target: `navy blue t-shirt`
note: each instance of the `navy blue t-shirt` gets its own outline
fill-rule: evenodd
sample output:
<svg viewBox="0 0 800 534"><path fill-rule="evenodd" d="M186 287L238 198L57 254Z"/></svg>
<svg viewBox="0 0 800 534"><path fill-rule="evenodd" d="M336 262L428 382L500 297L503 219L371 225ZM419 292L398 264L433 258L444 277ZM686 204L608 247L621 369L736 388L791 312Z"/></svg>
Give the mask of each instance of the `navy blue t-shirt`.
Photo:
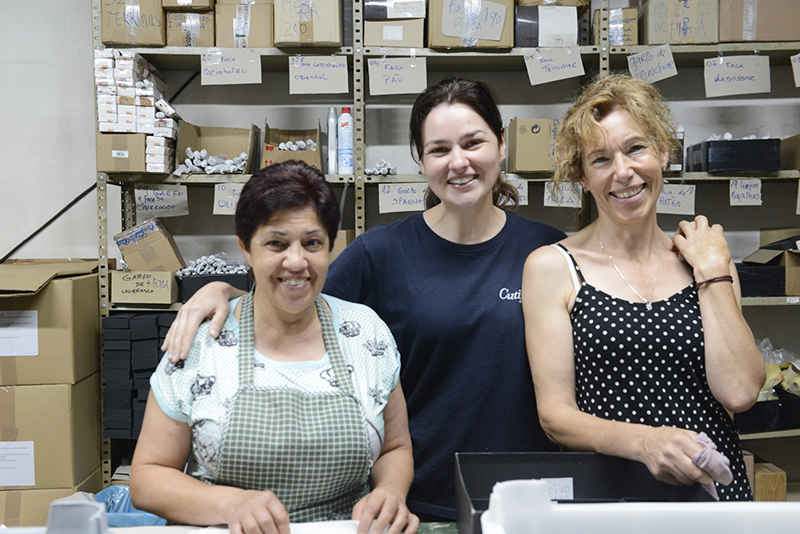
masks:
<svg viewBox="0 0 800 534"><path fill-rule="evenodd" d="M549 226L507 212L505 225L498 235L483 243L472 245L455 244L438 236L427 226L421 213L390 224L376 227L358 237L330 266L324 293L371 306L388 325L396 340L401 358L401 382L406 396L415 464L415 478L408 497L408 507L414 512L454 519L454 453L459 452L512 452L556 450L539 425L525 343L525 335L520 295L523 266L528 254L539 247L565 238L564 233Z"/></svg>

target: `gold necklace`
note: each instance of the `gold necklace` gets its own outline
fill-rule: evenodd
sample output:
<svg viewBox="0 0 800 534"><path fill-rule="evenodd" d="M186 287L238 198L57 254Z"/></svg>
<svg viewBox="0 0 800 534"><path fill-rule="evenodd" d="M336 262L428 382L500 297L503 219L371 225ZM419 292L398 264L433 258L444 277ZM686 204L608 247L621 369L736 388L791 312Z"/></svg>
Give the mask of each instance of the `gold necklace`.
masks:
<svg viewBox="0 0 800 534"><path fill-rule="evenodd" d="M598 228L596 226L596 232L601 250L605 254L608 256L617 273L626 284L639 298L643 300L648 311L652 310L652 302L643 296L631 285L615 263L612 256L607 252L605 250L602 241L600 237ZM656 284L660 269L661 261L661 254L664 247L659 240L660 246L658 256L658 263L656 272L653 283L650 290L650 294L652 295Z"/></svg>

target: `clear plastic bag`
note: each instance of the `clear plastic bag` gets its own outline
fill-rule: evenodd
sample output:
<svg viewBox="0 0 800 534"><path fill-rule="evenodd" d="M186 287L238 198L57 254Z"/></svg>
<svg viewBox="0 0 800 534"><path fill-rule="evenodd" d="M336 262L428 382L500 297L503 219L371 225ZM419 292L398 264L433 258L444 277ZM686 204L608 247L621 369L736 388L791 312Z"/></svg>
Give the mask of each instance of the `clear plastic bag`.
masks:
<svg viewBox="0 0 800 534"><path fill-rule="evenodd" d="M106 503L108 527L149 526L161 526L166 525L166 520L154 514L138 510L131 504L129 493L129 487L126 485L115 485L107 488L96 494L95 498L97 502Z"/></svg>

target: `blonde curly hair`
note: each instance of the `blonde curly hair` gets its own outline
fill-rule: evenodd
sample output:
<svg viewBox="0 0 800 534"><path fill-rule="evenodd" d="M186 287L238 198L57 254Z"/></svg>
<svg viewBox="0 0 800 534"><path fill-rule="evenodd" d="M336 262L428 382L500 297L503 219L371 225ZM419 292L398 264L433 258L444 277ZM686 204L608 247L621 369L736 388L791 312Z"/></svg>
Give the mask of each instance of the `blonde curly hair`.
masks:
<svg viewBox="0 0 800 534"><path fill-rule="evenodd" d="M642 128L660 153L666 149L671 161L682 147L676 137L676 125L661 94L653 85L626 75L610 75L597 78L583 89L575 102L566 113L556 137L554 154L555 168L553 179L556 185L565 182L580 182L583 177L582 158L584 144L601 141L604 136L599 122L612 112L621 109L627 111Z"/></svg>

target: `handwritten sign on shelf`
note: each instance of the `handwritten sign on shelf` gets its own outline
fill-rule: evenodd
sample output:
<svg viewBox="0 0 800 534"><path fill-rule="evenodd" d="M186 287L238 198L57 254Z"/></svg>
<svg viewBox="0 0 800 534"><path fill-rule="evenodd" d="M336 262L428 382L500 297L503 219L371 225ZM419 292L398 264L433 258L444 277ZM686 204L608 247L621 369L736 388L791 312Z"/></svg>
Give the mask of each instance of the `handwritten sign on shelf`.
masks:
<svg viewBox="0 0 800 534"><path fill-rule="evenodd" d="M632 77L652 83L674 76L678 74L672 54L670 46L666 44L659 47L647 50L638 54L628 56L628 61L629 71Z"/></svg>
<svg viewBox="0 0 800 534"><path fill-rule="evenodd" d="M694 215L695 209L696 185L684 184L664 184L663 188L658 200L657 209L657 213L667 214L690 215Z"/></svg>
<svg viewBox="0 0 800 534"><path fill-rule="evenodd" d="M531 86L569 78L581 76L585 74L580 54L579 47L550 48L536 49L531 53L524 56L525 63Z"/></svg>
<svg viewBox="0 0 800 534"><path fill-rule="evenodd" d="M551 207L581 208L583 191L581 186L576 183L561 183L557 189L552 181L545 182L544 193L544 207Z"/></svg>
<svg viewBox="0 0 800 534"><path fill-rule="evenodd" d="M444 0L441 29L442 34L450 37L454 37L469 41L480 39L497 41L501 39L506 16L507 6L485 0L481 2L476 2L468 0Z"/></svg>
<svg viewBox="0 0 800 534"><path fill-rule="evenodd" d="M244 184L216 184L214 194L213 215L234 215L240 194Z"/></svg>
<svg viewBox="0 0 800 534"><path fill-rule="evenodd" d="M795 86L800 88L800 54L796 54L798 55L791 56L791 62L793 71Z"/></svg>
<svg viewBox="0 0 800 534"><path fill-rule="evenodd" d="M369 88L371 95L410 94L418 94L427 87L427 73L426 58L420 58L376 58L368 60Z"/></svg>
<svg viewBox="0 0 800 534"><path fill-rule="evenodd" d="M560 478L547 478L541 479L548 483L548 489L550 500L574 500L574 483L572 477L564 477Z"/></svg>
<svg viewBox="0 0 800 534"><path fill-rule="evenodd" d="M761 179L735 179L730 181L729 191L730 197L730 206L762 206L761 185Z"/></svg>
<svg viewBox="0 0 800 534"><path fill-rule="evenodd" d="M347 93L349 89L349 83L347 57L327 56L294 56L289 58L289 94L330 94Z"/></svg>
<svg viewBox="0 0 800 534"><path fill-rule="evenodd" d="M201 85L224 85L247 84L260 84L262 80L261 73L261 57L253 48L212 48L201 55Z"/></svg>
<svg viewBox="0 0 800 534"><path fill-rule="evenodd" d="M187 186L162 184L160 185L139 185L135 187L136 205L137 214L149 217L163 217L188 215L189 211L188 206Z"/></svg>
<svg viewBox="0 0 800 534"><path fill-rule="evenodd" d="M519 197L519 205L529 205L528 180L507 180L509 184L513 186L517 190Z"/></svg>
<svg viewBox="0 0 800 534"><path fill-rule="evenodd" d="M426 182L414 182L412 183L403 183L381 184L379 187L379 213L390 213L403 212L424 211L424 196L428 186Z"/></svg>
<svg viewBox="0 0 800 534"><path fill-rule="evenodd" d="M704 60L704 73L706 96L711 97L759 93L769 93L771 89L769 56L735 56L711 58Z"/></svg>

